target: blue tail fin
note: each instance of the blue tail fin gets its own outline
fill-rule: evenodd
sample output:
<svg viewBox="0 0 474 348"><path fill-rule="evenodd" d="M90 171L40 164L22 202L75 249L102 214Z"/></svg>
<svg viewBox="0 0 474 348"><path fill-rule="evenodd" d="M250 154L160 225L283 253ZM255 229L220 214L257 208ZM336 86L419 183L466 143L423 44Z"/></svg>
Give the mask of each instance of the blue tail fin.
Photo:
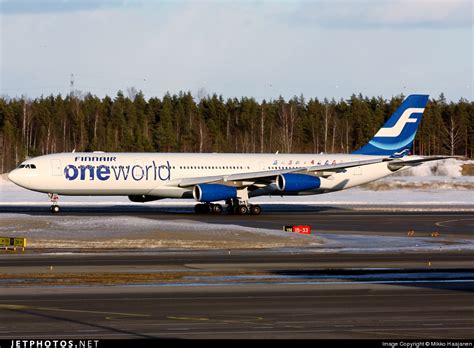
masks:
<svg viewBox="0 0 474 348"><path fill-rule="evenodd" d="M366 145L353 152L354 154L373 155L389 155L404 154L410 151L424 110L428 101L429 95L410 95L405 100L384 125Z"/></svg>

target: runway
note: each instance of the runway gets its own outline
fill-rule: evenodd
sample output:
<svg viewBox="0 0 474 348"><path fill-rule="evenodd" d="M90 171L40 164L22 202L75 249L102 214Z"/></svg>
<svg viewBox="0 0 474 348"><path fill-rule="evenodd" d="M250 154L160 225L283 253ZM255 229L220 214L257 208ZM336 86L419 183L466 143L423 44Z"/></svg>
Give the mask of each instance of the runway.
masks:
<svg viewBox="0 0 474 348"><path fill-rule="evenodd" d="M257 216L246 216L224 215L217 216L207 215L194 215L191 219L217 224L233 224L250 227L274 229L280 229L285 225L310 225L315 232L334 233L357 233L380 235L399 235L411 229L425 234L437 231L451 235L472 237L474 232L474 213L470 212L389 212L371 211L335 210L331 209L318 211L293 211L281 212L268 209L264 214ZM168 219L170 214L161 214L152 218L159 219Z"/></svg>
<svg viewBox="0 0 474 348"><path fill-rule="evenodd" d="M59 216L69 216L94 217L131 216L164 221L188 220L209 223L281 230L284 225L310 225L314 232L345 234L391 235L400 235L412 230L425 236L435 232L455 237L461 236L472 237L474 230L474 211L464 211L460 206L458 211L454 207L444 208L440 207L439 210L425 210L419 207L420 211L386 211L381 206L377 209L360 207L356 210L345 207L330 206L332 207L262 205L263 213L257 216L249 215L242 216L224 214L220 215L206 214L195 214L191 207L168 207L164 208L132 205L102 206L72 206L64 206ZM47 206L35 206L29 207L10 205L0 207L0 213L19 213L33 216L52 217Z"/></svg>
<svg viewBox="0 0 474 348"><path fill-rule="evenodd" d="M474 282L462 283L408 283L397 284L362 284L274 285L161 287L87 288L72 292L63 289L43 290L27 295L2 295L0 305L0 338L131 338L284 338L288 339L319 338L393 338L474 338L472 292L474 288Z"/></svg>
<svg viewBox="0 0 474 348"><path fill-rule="evenodd" d="M217 229L224 225L232 225L280 230L283 225L310 224L316 236L319 231L336 236L356 235L385 238L393 242L395 236L406 239L411 246L406 230L413 229L419 237L437 246L421 250L401 249L373 252L368 251L348 252L320 251L320 246L264 249L144 249L77 250L73 249L35 249L23 254L0 254L0 338L275 338L385 338L399 339L438 338L473 338L474 314L474 261L471 248L463 249L460 240L472 240L474 214L469 212L415 212L357 211L345 209L296 210L286 213L270 207L261 216L195 215L189 209L177 208L156 211L148 208L90 207L65 207L59 216L63 219L96 219L119 216L145 218L148 226L161 221L178 221L205 222ZM39 206L27 212L10 211L43 221L53 221L57 218ZM433 231L440 232L443 240L429 237ZM199 232L190 229L185 235L191 237ZM33 237L37 231L33 229L30 233ZM452 244L460 248L446 248Z"/></svg>
<svg viewBox="0 0 474 348"><path fill-rule="evenodd" d="M177 251L137 254L133 253L102 255L60 254L38 255L4 255L0 258L2 274L19 275L22 282L37 280L29 284L15 283L3 276L0 303L0 338L200 338L470 338L474 338L472 327L474 323L474 261L469 253L458 253L356 254L325 254L242 250L229 253L225 251ZM68 284L73 274L85 276L96 272L101 277L112 274L119 278L126 274L135 276L120 283L108 284L106 279L86 284ZM60 283L45 283L44 276L39 281L36 277L40 275L59 275ZM143 275L166 275L148 282Z"/></svg>
<svg viewBox="0 0 474 348"><path fill-rule="evenodd" d="M213 271L223 269L227 270L236 269L273 271L280 269L298 270L360 268L374 269L379 268L402 269L453 268L474 268L474 259L471 251L462 251L440 252L436 251L420 252L408 252L401 250L397 252L371 253L322 253L312 252L302 248L294 250L245 250L175 251L159 250L152 252L141 252L130 250L126 252L114 252L104 253L100 251L95 253L65 252L61 250L47 252L43 254L33 253L24 255L20 254L0 254L0 271L4 273L38 270L47 270L50 266L59 267L104 267L127 267L131 269L139 267L152 267L157 271L164 267L175 270L188 269L201 269Z"/></svg>

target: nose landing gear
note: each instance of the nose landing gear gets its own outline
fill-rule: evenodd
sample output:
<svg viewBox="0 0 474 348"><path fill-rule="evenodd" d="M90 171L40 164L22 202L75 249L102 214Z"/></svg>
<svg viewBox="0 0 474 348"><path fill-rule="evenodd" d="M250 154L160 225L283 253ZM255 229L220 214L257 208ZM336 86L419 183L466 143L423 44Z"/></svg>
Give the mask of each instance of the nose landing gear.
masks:
<svg viewBox="0 0 474 348"><path fill-rule="evenodd" d="M60 212L60 208L58 204L59 196L56 194L52 193L48 193L48 196L51 202L52 202L51 211L54 214L56 214Z"/></svg>

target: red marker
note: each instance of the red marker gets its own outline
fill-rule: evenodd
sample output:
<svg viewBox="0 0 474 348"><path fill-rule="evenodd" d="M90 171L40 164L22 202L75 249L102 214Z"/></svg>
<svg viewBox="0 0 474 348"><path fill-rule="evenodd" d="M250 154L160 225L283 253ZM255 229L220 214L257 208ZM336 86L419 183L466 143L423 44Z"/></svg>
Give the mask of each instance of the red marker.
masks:
<svg viewBox="0 0 474 348"><path fill-rule="evenodd" d="M294 233L305 234L311 234L311 227L308 225L296 225L298 226L293 226L293 231Z"/></svg>

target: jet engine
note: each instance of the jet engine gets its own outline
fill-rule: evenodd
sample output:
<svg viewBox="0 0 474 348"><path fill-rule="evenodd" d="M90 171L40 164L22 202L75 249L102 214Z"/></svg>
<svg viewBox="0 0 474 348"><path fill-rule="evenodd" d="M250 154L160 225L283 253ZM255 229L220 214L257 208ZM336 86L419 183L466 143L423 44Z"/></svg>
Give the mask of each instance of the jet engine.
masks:
<svg viewBox="0 0 474 348"><path fill-rule="evenodd" d="M282 174L277 177L276 184L278 190L288 192L295 192L311 190L316 189L320 187L321 181L319 177L303 174Z"/></svg>
<svg viewBox="0 0 474 348"><path fill-rule="evenodd" d="M210 202L231 199L237 197L237 190L235 187L217 184L199 184L194 187L193 192L193 196L196 201L203 202Z"/></svg>

